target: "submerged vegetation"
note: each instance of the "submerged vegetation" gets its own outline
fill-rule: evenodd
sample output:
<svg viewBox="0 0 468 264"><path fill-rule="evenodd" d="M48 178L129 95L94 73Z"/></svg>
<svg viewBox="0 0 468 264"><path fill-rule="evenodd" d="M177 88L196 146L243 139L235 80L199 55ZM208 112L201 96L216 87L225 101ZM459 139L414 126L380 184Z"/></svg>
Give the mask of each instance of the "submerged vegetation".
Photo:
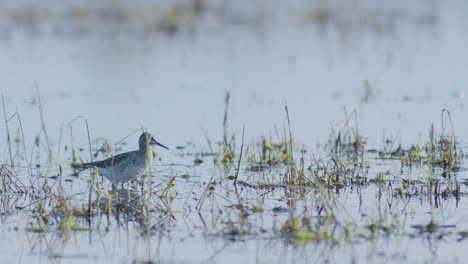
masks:
<svg viewBox="0 0 468 264"><path fill-rule="evenodd" d="M142 237L165 237L179 229L181 223L185 223L189 236L193 236L197 228L205 238L220 238L232 241L254 239L281 240L296 246L310 242L325 242L340 245L362 241L382 239L393 236L414 239L430 235L439 238L464 240L467 230L459 230L455 224L449 225L439 222L436 209L452 199L457 205L464 196L468 182L460 182L455 175L462 169L464 154L459 146L449 111L442 110L442 125L439 133L434 124L430 125L427 142L406 147L394 145L389 139L385 141L382 149L369 149L364 136L358 131L356 111L345 116L344 127L330 133L330 138L321 151L328 154L324 157L318 157L304 145L295 143L288 106L284 105L286 122L281 136L275 139L270 135L261 137L256 143L246 144L244 127L240 147L236 146L236 137L228 129L229 92L225 97L224 133L222 141L216 146L207 137L210 153L195 153L186 157L195 157L192 165L169 164L170 170L162 172L153 170L152 174L122 185L119 190L109 191L109 184L95 173L76 174L79 165L85 158L107 157L120 150L105 139L91 140L86 122L86 135L78 135L72 130L80 118L71 122L61 131L58 145L52 144L47 132L44 110L38 90L37 105L42 126L31 147L26 143L20 112L8 113L4 104L7 155L0 169L2 180L1 196L2 223L10 222L9 215L25 215L25 219L17 219L15 231L36 234L56 234L63 241L69 240L78 232L112 232L117 229L136 227ZM408 224L404 218L409 213L409 203L416 200L431 211L431 217L427 222ZM202 159L208 155L213 156L214 167L204 169L201 174L194 173L198 168L211 165ZM88 146L76 146L75 137L87 138ZM352 197L352 207L342 197ZM19 126L16 135L10 132L15 125ZM70 137L61 134L68 129ZM66 160L58 159L65 154Z"/></svg>

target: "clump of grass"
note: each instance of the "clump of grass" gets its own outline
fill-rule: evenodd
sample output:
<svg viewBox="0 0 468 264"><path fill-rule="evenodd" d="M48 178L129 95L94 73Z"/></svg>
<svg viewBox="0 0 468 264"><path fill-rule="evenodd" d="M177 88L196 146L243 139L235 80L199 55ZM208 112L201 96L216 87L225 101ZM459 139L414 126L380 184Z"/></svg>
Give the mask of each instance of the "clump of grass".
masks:
<svg viewBox="0 0 468 264"><path fill-rule="evenodd" d="M443 109L441 117L442 131L438 139L439 140L435 140L436 136L435 137L434 126L432 125L430 130L429 141L426 145L427 159L427 163L431 166L436 166L440 167L444 170L444 174L447 176L451 175L452 172L458 171L460 162L463 159L464 155L457 147L457 141L450 111ZM449 132L446 132L445 125L446 127L447 118L449 123Z"/></svg>
<svg viewBox="0 0 468 264"><path fill-rule="evenodd" d="M226 167L224 168L229 168L234 163L235 157L235 138L234 133L230 138L228 135L228 111L230 98L230 94L231 93L227 92L225 98L225 109L223 123L223 140L221 144L221 153L222 158L221 159L221 163Z"/></svg>
<svg viewBox="0 0 468 264"><path fill-rule="evenodd" d="M301 156L299 170L294 159L293 150L293 138L291 130L289 112L287 105L285 104L286 119L288 126L288 132L289 140L288 138L287 158L288 166L283 178L283 182L287 184L296 185L306 185L307 178L304 173L304 160ZM301 152L304 153L304 151Z"/></svg>
<svg viewBox="0 0 468 264"><path fill-rule="evenodd" d="M359 185L366 182L367 166L364 162L364 141L357 131L358 129L347 124L343 130L339 132L337 137L330 146L330 158L324 161L322 160L315 161L313 165L308 166L306 171L306 150L303 145L298 152L294 147L295 145L291 125L288 106L285 104L285 109L287 126L284 130L283 140L277 144L272 144L271 135L268 140L266 137L261 137L260 150L255 151L255 147L248 147L246 152L247 170L254 172L260 172L264 175L265 170L275 168L281 172L280 184L274 184L272 179L254 185L242 182L242 184L259 187L264 187L269 185L272 187L281 187L281 185L322 187L325 184L328 188L335 187L340 188L349 183ZM299 153L300 156L296 158L294 153Z"/></svg>
<svg viewBox="0 0 468 264"><path fill-rule="evenodd" d="M357 113L355 109L350 115L345 114L345 122L343 128L336 133L333 129L331 134L327 145L331 155L337 159L342 160L351 160L354 162L363 161L364 159L365 147L366 143L362 137L359 132L357 118ZM354 125L350 124L354 116Z"/></svg>
<svg viewBox="0 0 468 264"><path fill-rule="evenodd" d="M301 154L298 160L295 159L294 154L294 141L291 126L288 107L285 103L285 109L287 124L287 130L285 127L282 140L276 144L272 142L271 136L267 139L266 137L262 137L260 143L260 149L258 150L254 147L248 147L246 151L247 170L254 172L262 172L268 169L276 168L280 171L282 171L280 180L282 184L289 185L305 185L310 182L305 173L304 164L305 158L304 160L305 150L303 146L300 152ZM299 161L299 165L295 164Z"/></svg>
<svg viewBox="0 0 468 264"><path fill-rule="evenodd" d="M265 170L270 169L288 164L289 158L289 149L289 144L285 139L277 143L273 143L271 135L268 137L262 136L259 143L251 146L247 146L245 153L246 167L247 170L253 172L261 172Z"/></svg>
<svg viewBox="0 0 468 264"><path fill-rule="evenodd" d="M2 182L2 188L0 191L0 193L9 193L7 192L21 194L26 193L27 190L25 185L16 177L6 165L0 165L0 174Z"/></svg>
<svg viewBox="0 0 468 264"><path fill-rule="evenodd" d="M223 166L226 173L228 175L233 167L235 170L235 174L227 177L234 180L234 184L236 184L241 167L241 163L243 155L244 149L244 142L245 126L243 127L242 132L242 141L240 150L239 155L236 155L235 150L235 133L229 136L228 117L228 113L230 98L230 94L231 93L227 92L225 98L225 108L223 122L223 140L220 144L220 149L218 157L213 157L215 163L220 162ZM204 133L212 153L213 151L211 146L211 142ZM201 163L196 159L194 164L197 165ZM237 158L237 163L235 162Z"/></svg>
<svg viewBox="0 0 468 264"><path fill-rule="evenodd" d="M442 111L441 119L442 127L441 132L438 136L433 124L430 125L428 142L422 145L415 144L405 150L401 145L396 149L388 154L383 151L380 152L379 156L384 159L398 159L401 163L401 170L405 167L411 167L415 165L420 165L424 164L428 166L431 173L434 168L441 168L443 171L443 176L446 177L459 170L461 161L464 157L464 154L457 145L458 144L452 119L450 112L444 109ZM446 124L449 123L449 129L446 129Z"/></svg>

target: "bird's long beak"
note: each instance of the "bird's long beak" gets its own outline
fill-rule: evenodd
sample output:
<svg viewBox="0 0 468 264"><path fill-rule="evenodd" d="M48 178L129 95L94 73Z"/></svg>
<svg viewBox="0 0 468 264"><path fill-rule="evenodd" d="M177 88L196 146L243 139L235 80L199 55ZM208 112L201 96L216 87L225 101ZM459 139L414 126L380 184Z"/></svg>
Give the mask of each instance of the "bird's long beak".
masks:
<svg viewBox="0 0 468 264"><path fill-rule="evenodd" d="M158 146L162 147L168 150L169 150L169 148L160 143L155 140L154 139L154 144Z"/></svg>
<svg viewBox="0 0 468 264"><path fill-rule="evenodd" d="M155 137L151 137L149 144L152 145L157 145L166 149L169 150L169 148L158 142L153 138Z"/></svg>

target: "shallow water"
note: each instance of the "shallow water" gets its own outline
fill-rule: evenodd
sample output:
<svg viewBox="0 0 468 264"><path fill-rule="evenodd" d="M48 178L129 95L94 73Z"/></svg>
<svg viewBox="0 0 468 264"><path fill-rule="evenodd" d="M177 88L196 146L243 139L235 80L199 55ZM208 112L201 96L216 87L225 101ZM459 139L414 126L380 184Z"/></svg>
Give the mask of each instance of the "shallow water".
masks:
<svg viewBox="0 0 468 264"><path fill-rule="evenodd" d="M466 242L460 233L467 230L466 172L463 157L460 171L445 181L439 168L433 171L421 164L400 170L401 161L365 151L363 162L369 170L358 175L374 179L380 172L385 174L386 182L357 185L347 182L344 188L333 188L324 193L311 189L278 187L274 190L253 187L267 179L279 184L286 169L283 165L261 172L250 171L245 156L238 178L248 184L235 188L227 176L235 174L236 162L228 171L203 153L221 154L217 142L222 141L226 92L230 93L228 108L228 136L235 135L235 152L240 152L242 128L245 124L245 145L252 150L264 135L276 143L284 141L287 124L284 106L288 106L297 159L304 145L306 168L317 159L329 160L329 141L340 131L359 131L369 150L395 149L427 144L432 123L438 136L453 133L447 115L441 120L443 108L450 111L459 151L466 152L465 92L468 81L466 18L464 1L443 2L423 1L412 3L397 1L383 5L367 1L335 1L324 6L297 1L287 7L263 1L227 3L213 0L199 13L194 12L185 0L177 10L172 3L125 2L102 7L84 0L82 7L59 3L39 5L6 1L0 11L3 26L0 30L0 71L8 125L13 140L14 174L24 183L33 183L41 196L45 177L56 176L63 167L62 184L71 204L80 209L88 204L90 171L73 177L69 164L75 147L78 160L90 161L87 120L93 154L107 139L111 145L125 139L111 153L134 150L139 132L124 138L142 126L156 135L171 151L156 149L158 156L152 172L154 194L151 198L149 223L123 215L97 213L90 224L83 218L76 218L76 226L86 230L62 231L59 216L53 217L42 232L34 232L37 222L35 197L2 192L0 251L6 263L19 262L80 262L88 260L99 263L121 262L216 263L284 263L327 262L451 263L464 262ZM346 236L341 226L335 227L333 239L294 241L277 231L293 214L318 221L324 195L341 223L353 225L353 234ZM460 184L460 198L415 193L410 187L402 197L395 194L403 179L420 180L423 188L429 175L441 181L441 190ZM177 32L172 33L158 22L175 11ZM441 226L436 232L418 232L414 225L428 225L432 219ZM174 175L176 179L170 198L158 198ZM2 132L2 163L10 164L8 145ZM374 235L365 227L373 224L392 228L388 236L383 230ZM38 92L40 96L48 142L41 128ZM53 191L58 192L59 180L52 177L47 180ZM52 147L53 159L48 167L47 146ZM203 199L208 183L214 181L213 189ZM204 161L200 166L192 166L197 157ZM25 167L28 162L32 164L31 177ZM110 186L103 180L101 194ZM246 206L242 210L232 206L239 204ZM21 119L23 141L17 116Z"/></svg>

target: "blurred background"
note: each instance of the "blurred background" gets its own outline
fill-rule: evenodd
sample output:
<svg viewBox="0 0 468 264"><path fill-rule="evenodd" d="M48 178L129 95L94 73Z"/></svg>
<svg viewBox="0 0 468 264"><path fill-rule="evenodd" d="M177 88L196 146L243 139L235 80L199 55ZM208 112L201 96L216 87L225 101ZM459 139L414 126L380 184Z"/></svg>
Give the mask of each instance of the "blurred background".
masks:
<svg viewBox="0 0 468 264"><path fill-rule="evenodd" d="M36 262L47 263L119 262L132 263L289 263L383 263L463 263L468 226L466 195L467 176L464 162L468 139L466 96L468 81L468 0L411 0L232 0L0 0L0 90L4 123L0 130L2 188L0 198L0 254L4 263ZM111 211L107 205L90 218L91 200L108 191L109 182L101 179L94 195L94 178L88 170L77 176L69 166L71 161L99 160L107 155L135 149L140 126L152 132L170 151L159 149L152 175L141 182L153 182L148 197L141 186L142 197L155 200L147 209ZM285 104L288 109L296 151L307 150L294 156L311 177L303 188L284 180L297 169L289 152ZM15 175L33 190L17 195L5 189L7 176L14 180ZM331 139L336 149L348 147L351 157L334 159L332 150L323 146ZM236 137L234 148L218 148L209 141L222 141L224 135ZM360 136L348 141L335 132L357 130ZM237 156L245 124L245 157ZM434 160L434 138L438 148L443 160ZM253 144L261 137L272 137L261 146ZM239 175L239 189L230 182ZM452 128L457 140L452 153ZM299 223L307 232L295 232ZM9 145L6 133L13 137Z"/></svg>
<svg viewBox="0 0 468 264"><path fill-rule="evenodd" d="M228 129L239 137L245 124L246 141L250 141L262 135L282 136L285 123L284 105L288 105L292 129L297 141L313 147L327 140L331 130L344 126L347 118L355 110L360 131L370 143L378 144L388 137L399 142L419 142L426 138L431 122L440 125L441 110L445 108L451 111L458 137L467 137L465 97L468 81L468 19L466 15L468 2L462 0L446 1L427 0L409 1L342 0L284 1L256 0L252 1L192 0L167 1L129 0L78 1L30 0L16 1L2 0L0 4L0 54L1 92L4 98L7 117L18 111L22 118L25 133L33 138L41 130L37 98L39 90L51 141L58 141L61 126L82 115L88 120L91 137L106 137L117 141L141 126L155 133L163 144L171 146L193 142L205 144L205 135L214 140L222 139L225 95L230 92ZM75 136L78 142L87 143L85 132L77 132ZM83 121L77 121L76 127L85 128Z"/></svg>

